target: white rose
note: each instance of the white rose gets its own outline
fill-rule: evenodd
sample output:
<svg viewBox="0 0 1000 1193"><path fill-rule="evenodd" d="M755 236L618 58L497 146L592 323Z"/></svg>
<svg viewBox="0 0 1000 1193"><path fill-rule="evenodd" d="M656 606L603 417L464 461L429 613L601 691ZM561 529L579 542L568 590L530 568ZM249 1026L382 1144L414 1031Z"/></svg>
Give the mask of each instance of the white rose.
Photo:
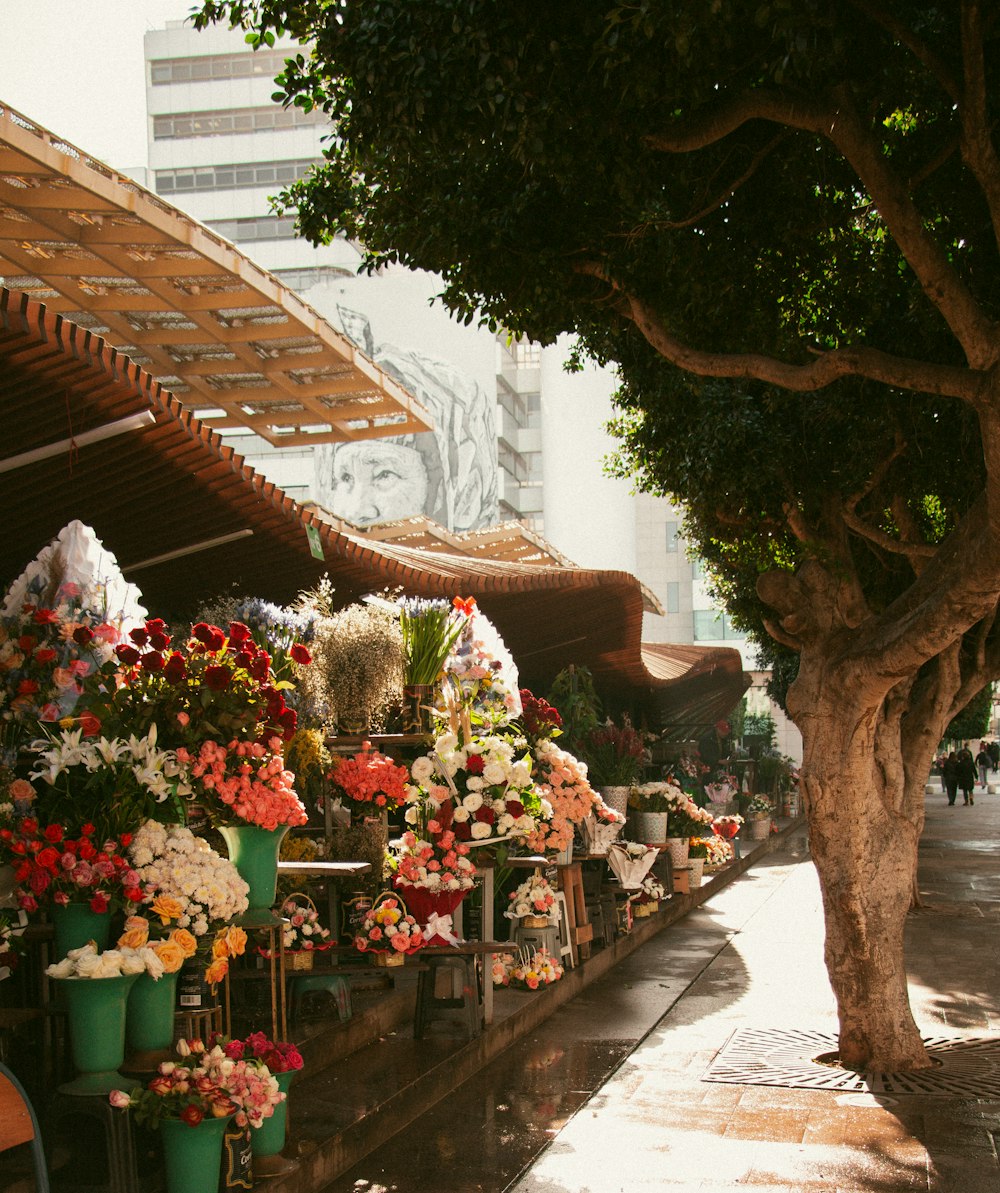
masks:
<svg viewBox="0 0 1000 1193"><path fill-rule="evenodd" d="M478 776L473 775L468 777L466 780L466 788L471 792L477 792L481 791L484 785L483 780Z"/></svg>
<svg viewBox="0 0 1000 1193"><path fill-rule="evenodd" d="M123 958L121 953L116 950L110 950L97 956L97 966L89 976L93 979L103 979L121 976L122 972Z"/></svg>
<svg viewBox="0 0 1000 1193"><path fill-rule="evenodd" d="M410 770L411 775L415 783L422 784L429 780L434 772L434 765L430 758L426 756L420 756L412 764Z"/></svg>
<svg viewBox="0 0 1000 1193"><path fill-rule="evenodd" d="M514 912L517 917L522 917L531 914L532 909L526 900L519 900L514 907Z"/></svg>
<svg viewBox="0 0 1000 1193"><path fill-rule="evenodd" d="M527 786L530 782L531 777L529 768L523 761L519 761L511 769L510 781L513 786L522 787Z"/></svg>
<svg viewBox="0 0 1000 1193"><path fill-rule="evenodd" d="M123 975L138 974L146 972L148 967L141 951L127 947L121 951L120 969ZM152 950L142 950L150 952Z"/></svg>
<svg viewBox="0 0 1000 1193"><path fill-rule="evenodd" d="M78 957L75 962L75 971L77 975L83 978L91 978L99 975L99 971L101 967L101 962L100 955L95 952L88 952Z"/></svg>
<svg viewBox="0 0 1000 1193"><path fill-rule="evenodd" d="M496 830L498 835L504 835L514 826L514 819L510 814L505 812L499 819L496 825Z"/></svg>
<svg viewBox="0 0 1000 1193"><path fill-rule="evenodd" d="M467 808L462 805L458 805L454 810L453 815L453 821L461 823L467 821L471 814L468 808Z"/></svg>
<svg viewBox="0 0 1000 1193"><path fill-rule="evenodd" d="M486 784L493 785L503 783L507 777L507 773L504 767L498 762L492 761L485 766L482 777Z"/></svg>
<svg viewBox="0 0 1000 1193"><path fill-rule="evenodd" d="M49 965L46 969L47 976L54 978L68 978L74 976L75 972L75 961L68 956L57 963Z"/></svg>
<svg viewBox="0 0 1000 1193"><path fill-rule="evenodd" d="M471 834L473 839L479 840L487 838L491 836L493 831L491 826L486 823L477 821L472 827Z"/></svg>
<svg viewBox="0 0 1000 1193"><path fill-rule="evenodd" d="M482 807L484 801L482 796L474 792L465 797L462 802L462 805L467 812L474 813Z"/></svg>
<svg viewBox="0 0 1000 1193"><path fill-rule="evenodd" d="M435 752L439 755L443 755L451 752L457 749L458 745L458 739L456 735L452 733L447 733L442 735L436 740L435 747Z"/></svg>
<svg viewBox="0 0 1000 1193"><path fill-rule="evenodd" d="M414 825L418 823L420 810L417 805L409 805L404 812L404 819L407 824Z"/></svg>

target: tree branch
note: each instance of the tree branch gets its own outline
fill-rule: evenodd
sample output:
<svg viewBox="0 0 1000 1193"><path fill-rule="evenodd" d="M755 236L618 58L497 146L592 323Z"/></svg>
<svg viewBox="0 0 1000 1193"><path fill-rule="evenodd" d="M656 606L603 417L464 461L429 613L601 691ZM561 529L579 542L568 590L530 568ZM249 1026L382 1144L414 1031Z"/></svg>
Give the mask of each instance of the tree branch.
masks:
<svg viewBox="0 0 1000 1193"><path fill-rule="evenodd" d="M961 7L962 52L965 87L959 106L962 130L962 156L979 183L989 208L996 241L1000 246L1000 164L994 147L989 124L983 47L984 35L980 0L963 0Z"/></svg>
<svg viewBox="0 0 1000 1193"><path fill-rule="evenodd" d="M946 63L922 39L918 38L914 32L872 0L848 0L865 18L870 19L887 31L890 36L906 47L928 70L938 81L944 90L956 104L960 101L961 95L960 81L956 78Z"/></svg>
<svg viewBox="0 0 1000 1193"><path fill-rule="evenodd" d="M668 361L696 375L760 381L796 392L815 392L844 377L864 377L903 389L958 398L975 406L986 377L976 371L898 357L868 347L837 349L817 355L815 361L802 365L792 365L762 354L705 352L689 346L671 333L648 305L636 296L619 291L618 309L631 320L654 349ZM617 288L606 270L595 261L582 261L575 266L577 272L598 278Z"/></svg>
<svg viewBox="0 0 1000 1193"><path fill-rule="evenodd" d="M895 554L899 554L911 559L932 558L939 549L931 545L897 539L863 521L854 510L845 507L842 514L845 524L856 533L885 550Z"/></svg>

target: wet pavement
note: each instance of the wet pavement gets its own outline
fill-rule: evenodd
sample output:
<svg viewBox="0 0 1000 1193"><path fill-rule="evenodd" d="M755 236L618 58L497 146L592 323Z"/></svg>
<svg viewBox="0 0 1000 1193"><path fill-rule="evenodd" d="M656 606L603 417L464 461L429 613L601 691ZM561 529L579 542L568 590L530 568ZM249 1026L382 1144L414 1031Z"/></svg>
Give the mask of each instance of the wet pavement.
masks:
<svg viewBox="0 0 1000 1193"><path fill-rule="evenodd" d="M836 1012L822 960L822 916L817 882L803 833L797 833L730 885L662 931L382 1147L330 1184L323 1193L415 1193L424 1187L454 1193L635 1193L645 1190L870 1193L922 1190L962 1193L1000 1193L1000 1099L955 1093L885 1095L769 1085L707 1082L703 1074L737 1028L836 1034ZM995 929L1000 918L1000 796L982 794L973 807L948 807L942 795L932 794L921 848L919 885L925 906L910 915L907 932L911 1003L924 1036L970 1039L997 1034L1000 1017L1000 947Z"/></svg>

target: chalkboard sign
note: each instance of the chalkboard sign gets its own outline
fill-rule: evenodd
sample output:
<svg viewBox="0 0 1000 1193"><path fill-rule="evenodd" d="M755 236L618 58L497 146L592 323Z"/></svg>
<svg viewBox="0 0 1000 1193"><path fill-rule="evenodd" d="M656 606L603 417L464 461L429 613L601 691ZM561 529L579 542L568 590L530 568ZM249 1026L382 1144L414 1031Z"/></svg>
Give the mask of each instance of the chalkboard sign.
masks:
<svg viewBox="0 0 1000 1193"><path fill-rule="evenodd" d="M239 1127L232 1125L225 1132L222 1156L220 1191L225 1192L231 1190L249 1190L253 1189L252 1164L252 1146L249 1126Z"/></svg>
<svg viewBox="0 0 1000 1193"><path fill-rule="evenodd" d="M366 915L371 909L374 902L370 895L363 893L357 893L341 903L341 924L340 935L343 943L353 943L354 937L360 929Z"/></svg>

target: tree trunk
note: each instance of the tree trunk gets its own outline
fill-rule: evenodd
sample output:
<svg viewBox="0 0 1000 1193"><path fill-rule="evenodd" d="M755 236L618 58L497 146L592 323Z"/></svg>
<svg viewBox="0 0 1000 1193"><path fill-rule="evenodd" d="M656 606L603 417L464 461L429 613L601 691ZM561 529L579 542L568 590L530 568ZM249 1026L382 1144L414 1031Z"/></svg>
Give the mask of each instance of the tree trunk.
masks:
<svg viewBox="0 0 1000 1193"><path fill-rule="evenodd" d="M898 721L892 733L884 700L879 700L877 681L853 668L849 678L803 657L799 678L789 691L789 707L803 734L804 754L801 782L809 826L811 851L819 874L826 921L825 959L840 1014L840 1063L853 1069L912 1070L931 1065L909 1006L903 942L905 921L911 900L923 806L914 814L905 789Z"/></svg>

